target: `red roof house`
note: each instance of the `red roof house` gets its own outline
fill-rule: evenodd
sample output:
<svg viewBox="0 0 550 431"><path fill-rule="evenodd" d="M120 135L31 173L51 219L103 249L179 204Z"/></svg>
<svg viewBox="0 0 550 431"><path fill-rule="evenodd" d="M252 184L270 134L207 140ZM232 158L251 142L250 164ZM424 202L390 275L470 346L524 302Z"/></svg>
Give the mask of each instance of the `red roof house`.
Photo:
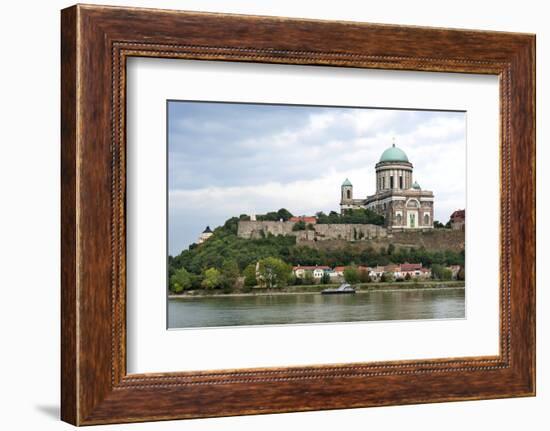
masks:
<svg viewBox="0 0 550 431"><path fill-rule="evenodd" d="M289 219L290 222L299 222L301 221L305 223L312 224L316 224L317 222L317 218L313 216L294 216Z"/></svg>

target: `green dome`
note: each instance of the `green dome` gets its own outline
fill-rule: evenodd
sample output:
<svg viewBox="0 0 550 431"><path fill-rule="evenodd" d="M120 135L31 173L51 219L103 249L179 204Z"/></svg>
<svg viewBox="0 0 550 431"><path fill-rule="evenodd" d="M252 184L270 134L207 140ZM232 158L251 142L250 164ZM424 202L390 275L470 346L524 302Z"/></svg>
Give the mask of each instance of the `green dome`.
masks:
<svg viewBox="0 0 550 431"><path fill-rule="evenodd" d="M399 148L394 145L393 146L385 150L382 154L379 162L409 162L408 158L405 152Z"/></svg>
<svg viewBox="0 0 550 431"><path fill-rule="evenodd" d="M420 190L421 188L419 184L415 181L412 185L412 188L415 189Z"/></svg>
<svg viewBox="0 0 550 431"><path fill-rule="evenodd" d="M346 180L343 182L342 187L345 186L352 186L352 184L347 177Z"/></svg>

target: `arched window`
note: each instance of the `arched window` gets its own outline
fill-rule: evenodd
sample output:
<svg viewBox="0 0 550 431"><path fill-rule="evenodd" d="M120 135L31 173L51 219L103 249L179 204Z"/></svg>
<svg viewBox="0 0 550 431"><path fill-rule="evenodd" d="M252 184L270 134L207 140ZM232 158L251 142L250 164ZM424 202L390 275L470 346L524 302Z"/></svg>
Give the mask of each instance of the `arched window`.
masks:
<svg viewBox="0 0 550 431"><path fill-rule="evenodd" d="M406 206L408 208L419 208L419 202L415 199L411 199L407 201Z"/></svg>
<svg viewBox="0 0 550 431"><path fill-rule="evenodd" d="M424 217L424 225L427 226L429 225L430 221L430 216L427 214L425 214Z"/></svg>
<svg viewBox="0 0 550 431"><path fill-rule="evenodd" d="M349 190L346 191L347 199L351 199L351 190L347 189Z"/></svg>

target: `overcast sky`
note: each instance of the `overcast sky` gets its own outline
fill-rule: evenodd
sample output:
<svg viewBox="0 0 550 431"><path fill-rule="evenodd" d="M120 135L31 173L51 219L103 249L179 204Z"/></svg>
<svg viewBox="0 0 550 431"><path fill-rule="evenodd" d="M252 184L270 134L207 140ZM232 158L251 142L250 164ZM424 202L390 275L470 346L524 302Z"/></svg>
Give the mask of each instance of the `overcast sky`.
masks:
<svg viewBox="0 0 550 431"><path fill-rule="evenodd" d="M397 146L404 150L414 167L413 177L423 189L432 190L435 196L435 219L445 223L454 209L465 208L465 166L466 120L464 112L411 111L380 109L294 106L282 105L241 104L171 101L168 105L169 229L169 254L176 255L196 240L207 224L213 229L229 218L241 214L260 214L284 207L296 215L312 215L319 211L339 211L340 185L348 177L354 186L354 198L362 198L375 192L375 166L384 150L390 146L394 137Z"/></svg>

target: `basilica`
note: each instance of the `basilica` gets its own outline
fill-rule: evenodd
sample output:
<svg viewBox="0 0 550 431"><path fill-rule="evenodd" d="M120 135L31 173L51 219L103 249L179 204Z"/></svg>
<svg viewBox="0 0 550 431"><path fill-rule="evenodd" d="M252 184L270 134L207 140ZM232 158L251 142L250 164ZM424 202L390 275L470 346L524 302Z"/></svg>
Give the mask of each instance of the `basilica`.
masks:
<svg viewBox="0 0 550 431"><path fill-rule="evenodd" d="M383 152L379 161L375 166L376 174L376 193L365 198L353 199L353 186L349 179L345 180L341 187L341 198L340 207L343 214L346 210L363 208L370 209L384 216L386 226L395 229L433 229L433 215L434 195L432 191L423 190L417 182L413 180L413 166L405 152L394 144Z"/></svg>

